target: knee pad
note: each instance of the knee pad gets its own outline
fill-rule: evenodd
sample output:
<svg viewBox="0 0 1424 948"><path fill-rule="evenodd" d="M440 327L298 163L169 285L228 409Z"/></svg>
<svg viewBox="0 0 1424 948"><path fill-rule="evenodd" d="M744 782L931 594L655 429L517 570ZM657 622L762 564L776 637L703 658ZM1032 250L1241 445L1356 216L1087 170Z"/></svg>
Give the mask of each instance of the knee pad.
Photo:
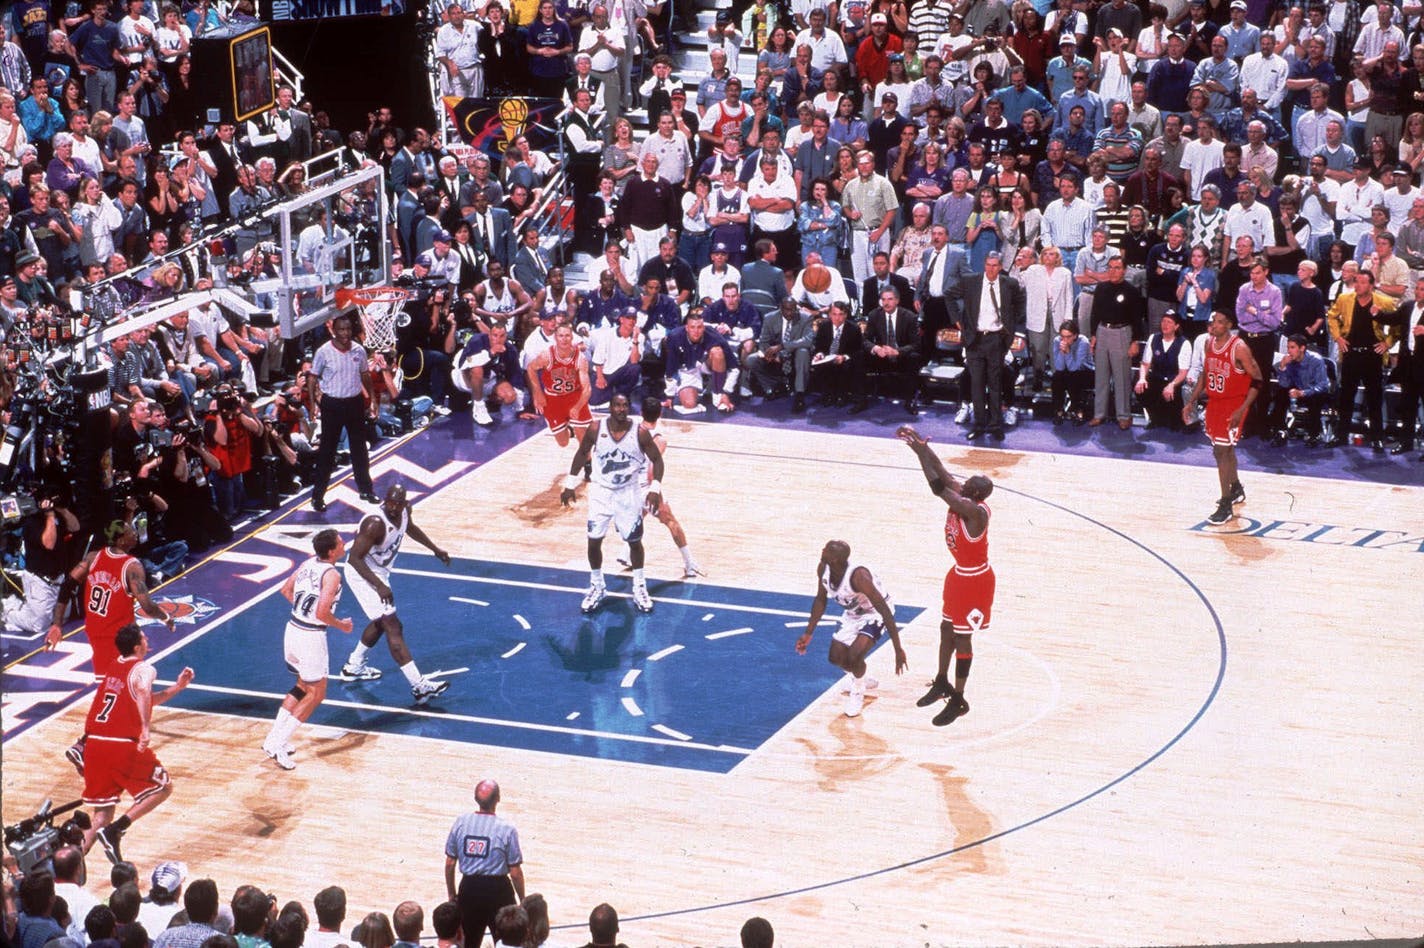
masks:
<svg viewBox="0 0 1424 948"><path fill-rule="evenodd" d="M293 697L299 703L304 700L308 692L298 684L289 690L289 695Z"/></svg>

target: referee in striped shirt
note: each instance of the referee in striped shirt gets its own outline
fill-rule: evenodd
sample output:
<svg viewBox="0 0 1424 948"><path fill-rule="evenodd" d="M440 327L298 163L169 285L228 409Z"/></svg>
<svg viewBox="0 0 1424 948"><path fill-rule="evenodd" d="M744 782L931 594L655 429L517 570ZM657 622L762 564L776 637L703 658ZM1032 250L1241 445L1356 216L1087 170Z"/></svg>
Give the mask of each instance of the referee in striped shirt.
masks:
<svg viewBox="0 0 1424 948"><path fill-rule="evenodd" d="M366 350L352 341L353 329L350 316L339 316L332 323L332 339L317 349L308 378L309 401L316 406L322 423L311 502L314 511L323 513L327 506L324 497L335 464L341 431L347 433L354 477L362 500L374 504L379 502L374 492L370 471L367 438L367 420L375 416L375 400L371 398L368 409L366 395L371 391Z"/></svg>

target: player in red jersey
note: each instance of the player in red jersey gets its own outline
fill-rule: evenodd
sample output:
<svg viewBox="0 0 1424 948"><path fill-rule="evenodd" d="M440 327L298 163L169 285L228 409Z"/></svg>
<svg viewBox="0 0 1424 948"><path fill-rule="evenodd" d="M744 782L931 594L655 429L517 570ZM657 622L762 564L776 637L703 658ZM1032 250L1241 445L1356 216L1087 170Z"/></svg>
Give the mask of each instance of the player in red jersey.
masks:
<svg viewBox="0 0 1424 948"><path fill-rule="evenodd" d="M1208 394L1203 430L1212 444L1222 493L1216 509L1207 519L1214 524L1224 523L1233 516L1233 504L1245 501L1245 492L1239 481L1235 445L1239 439L1242 422L1264 385L1261 371L1245 342L1232 332L1237 323L1232 313L1214 312L1209 323L1203 369L1190 396L1183 405L1183 419L1190 422L1197 402L1204 389Z"/></svg>
<svg viewBox="0 0 1424 948"><path fill-rule="evenodd" d="M108 545L88 555L67 574L62 582L46 639L46 650L55 649L62 637L62 621L76 589L83 585L84 632L92 648L92 662L95 682L102 682L119 656L115 643L116 632L135 621L135 600L146 616L164 620L169 630L173 630L173 620L148 594L143 566L130 552L139 542L136 533L125 521L116 519L104 530ZM66 751L66 756L83 775L85 741L83 737Z"/></svg>
<svg viewBox="0 0 1424 948"><path fill-rule="evenodd" d="M173 792L168 773L150 747L150 721L153 707L164 703L182 691L194 679L193 669L184 667L173 686L154 694L156 669L145 661L150 646L145 635L134 623L117 630L114 639L117 654L97 692L86 720L85 735L89 743L83 802L92 807L92 826L85 834L86 853L97 838L111 862L121 862L120 840L132 823L164 802ZM124 791L130 794L134 802L124 815L115 820L113 813Z"/></svg>
<svg viewBox="0 0 1424 948"><path fill-rule="evenodd" d="M919 461L931 490L949 506L945 528L945 540L955 562L945 576L937 674L925 695L916 702L919 707L927 707L942 699L947 699L945 706L932 720L936 726L946 726L970 709L963 695L973 656L972 633L989 630L995 589L995 575L988 561L988 531L990 510L984 502L993 490L993 481L982 475L974 475L961 484L951 475L923 438L909 425L899 427L896 436L909 445ZM955 657L955 683L948 683L949 658Z"/></svg>
<svg viewBox="0 0 1424 948"><path fill-rule="evenodd" d="M589 372L586 357L574 343L572 326L560 324L554 332L554 345L531 360L526 370L536 412L542 415L560 447L569 444L571 429L576 443L580 442L592 419L589 407L591 391L588 380Z"/></svg>

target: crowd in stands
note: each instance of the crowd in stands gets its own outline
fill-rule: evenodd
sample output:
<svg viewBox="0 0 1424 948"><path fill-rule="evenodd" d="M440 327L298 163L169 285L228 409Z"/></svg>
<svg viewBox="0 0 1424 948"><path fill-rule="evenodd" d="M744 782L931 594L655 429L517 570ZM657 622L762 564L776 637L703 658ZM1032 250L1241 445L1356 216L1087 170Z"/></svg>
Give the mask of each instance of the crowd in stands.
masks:
<svg viewBox="0 0 1424 948"><path fill-rule="evenodd" d="M4 920L0 940L4 948L418 948L422 943L440 948L480 948L484 944L517 948L622 948L617 910L603 902L588 915L588 940L574 930L551 937L550 907L543 895L532 893L499 911L488 941L465 941L459 904L452 900L435 906L428 916L417 901L400 901L389 914L374 910L358 920L348 918L346 891L335 885L318 890L310 904L297 900L281 902L259 885L238 885L225 901L212 878L191 878L186 863L162 861L146 876L130 861L112 865L107 879L86 877L83 853L75 846L65 846L56 851L51 865L16 877L9 862L4 884ZM774 948L774 930L766 918L752 917L739 932L742 948ZM711 943L732 944L736 936L730 933L709 939Z"/></svg>

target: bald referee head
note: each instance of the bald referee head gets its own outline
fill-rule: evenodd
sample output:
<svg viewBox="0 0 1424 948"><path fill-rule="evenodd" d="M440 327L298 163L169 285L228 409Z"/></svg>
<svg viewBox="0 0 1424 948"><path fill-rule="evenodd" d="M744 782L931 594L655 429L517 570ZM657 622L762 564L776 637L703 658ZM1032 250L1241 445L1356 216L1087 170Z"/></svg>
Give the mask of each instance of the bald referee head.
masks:
<svg viewBox="0 0 1424 948"><path fill-rule="evenodd" d="M482 812L493 813L500 799L500 788L496 781L489 779L484 779L475 787L475 799L477 804Z"/></svg>

